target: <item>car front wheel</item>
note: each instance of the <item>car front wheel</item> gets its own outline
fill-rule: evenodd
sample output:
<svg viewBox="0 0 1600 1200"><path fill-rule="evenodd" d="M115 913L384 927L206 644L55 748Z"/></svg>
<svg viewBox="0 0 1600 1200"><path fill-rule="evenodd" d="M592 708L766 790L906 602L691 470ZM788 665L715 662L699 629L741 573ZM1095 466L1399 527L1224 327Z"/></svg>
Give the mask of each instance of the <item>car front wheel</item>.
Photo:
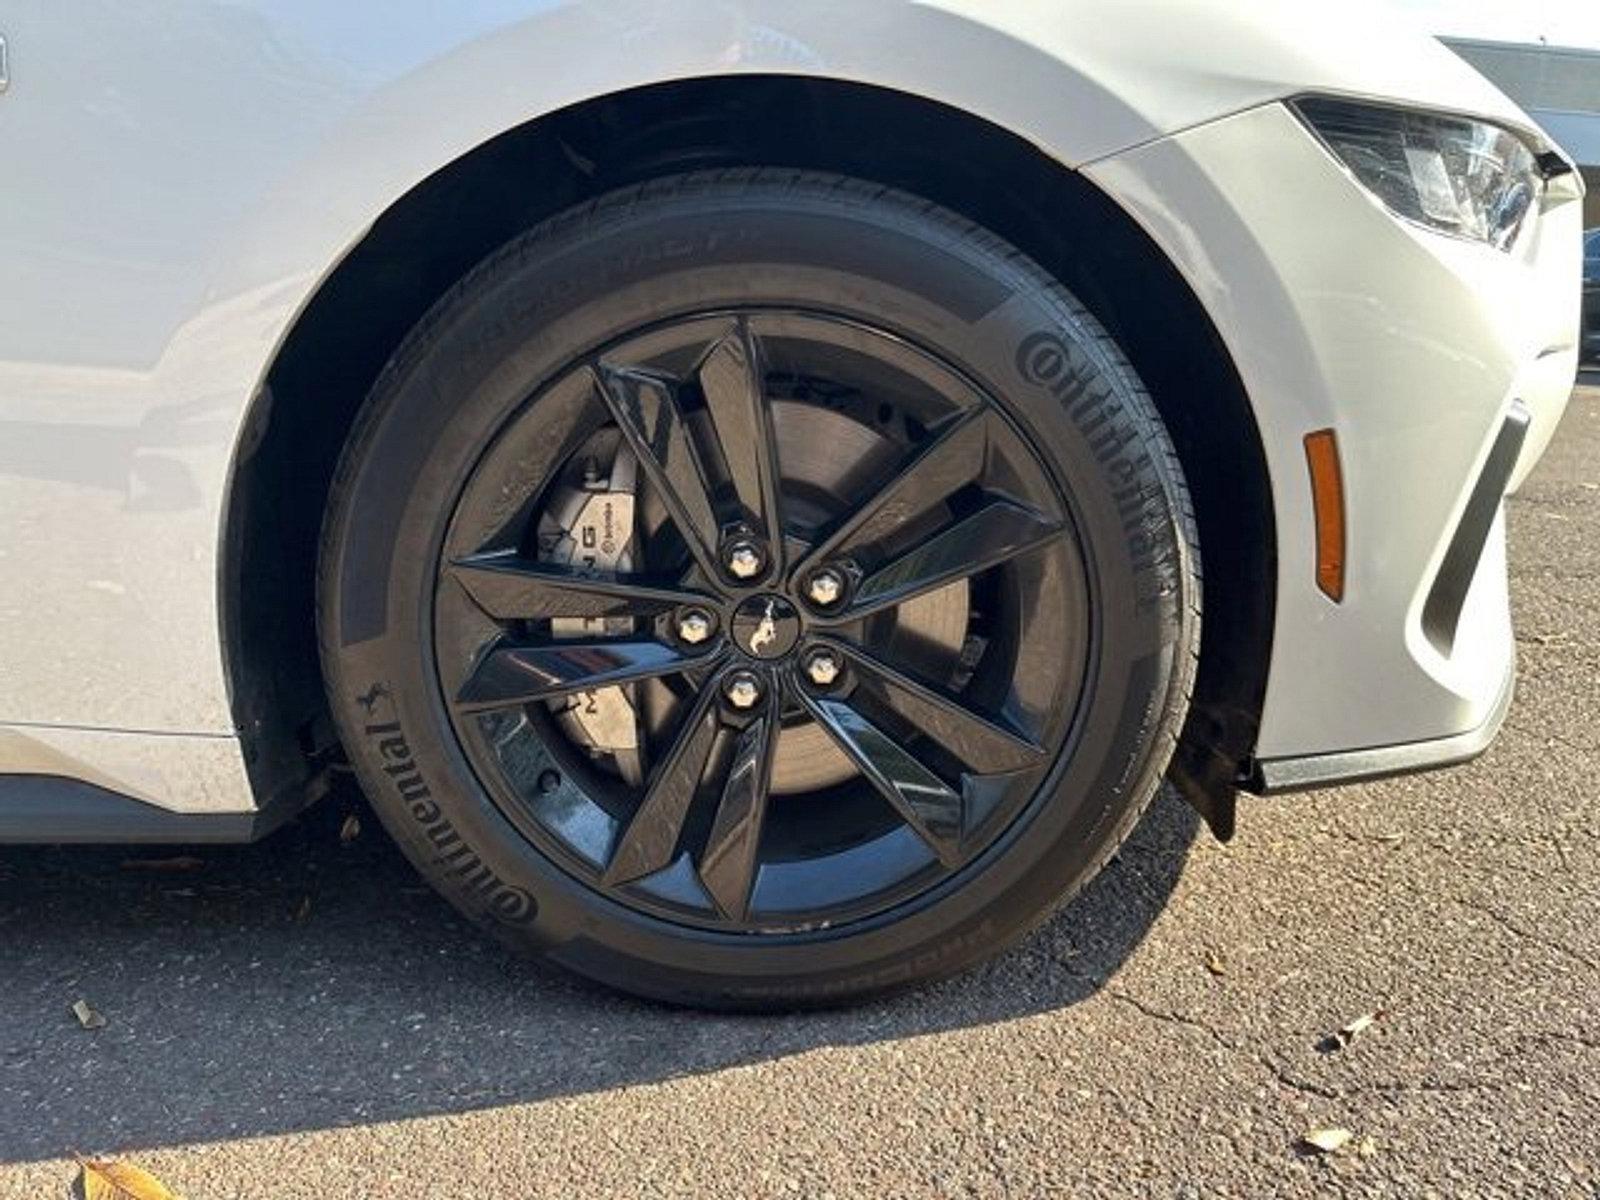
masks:
<svg viewBox="0 0 1600 1200"><path fill-rule="evenodd" d="M411 859L456 905L512 942L587 975L647 996L715 1006L779 1007L856 998L949 974L1014 941L1084 883L1115 850L1156 790L1187 707L1199 634L1198 554L1183 474L1153 406L1111 339L1059 284L997 237L919 199L855 180L788 172L727 172L654 181L567 212L532 229L469 274L412 333L376 385L345 448L324 530L319 622L329 696L347 751L376 810Z"/></svg>

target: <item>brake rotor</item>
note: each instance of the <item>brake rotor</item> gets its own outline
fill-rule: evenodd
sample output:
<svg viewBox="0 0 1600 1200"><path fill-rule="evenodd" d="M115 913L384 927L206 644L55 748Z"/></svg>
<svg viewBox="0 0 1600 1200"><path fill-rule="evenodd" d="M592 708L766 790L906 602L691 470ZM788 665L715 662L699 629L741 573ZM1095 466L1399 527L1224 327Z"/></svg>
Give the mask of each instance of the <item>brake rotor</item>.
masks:
<svg viewBox="0 0 1600 1200"><path fill-rule="evenodd" d="M821 527L852 497L865 494L897 465L902 451L888 436L845 413L809 404L779 401L773 404L773 420L780 451L786 496L795 495L797 504L814 495L817 506L833 510L816 514L815 527ZM771 790L775 793L797 793L830 787L858 774L855 766L821 726L803 717L783 726L776 745ZM957 582L901 605L884 653L893 661L896 651L915 644L919 654L944 650L952 660L959 652L968 626L969 600L966 582ZM797 516L809 517L803 506Z"/></svg>

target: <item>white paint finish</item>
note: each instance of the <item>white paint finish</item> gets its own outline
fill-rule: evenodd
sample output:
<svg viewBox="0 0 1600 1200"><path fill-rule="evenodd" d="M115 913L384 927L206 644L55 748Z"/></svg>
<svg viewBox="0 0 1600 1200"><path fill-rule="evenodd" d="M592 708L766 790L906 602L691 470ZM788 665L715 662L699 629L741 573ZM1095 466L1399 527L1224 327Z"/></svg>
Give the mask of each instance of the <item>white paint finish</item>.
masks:
<svg viewBox="0 0 1600 1200"><path fill-rule="evenodd" d="M1575 345L1539 357L1525 365L1509 390L1529 408L1534 417L1508 491L1517 491L1544 452L1555 432L1570 397L1578 365L1578 351ZM1574 282L1573 296L1580 294Z"/></svg>
<svg viewBox="0 0 1600 1200"><path fill-rule="evenodd" d="M75 728L0 724L0 775L47 775L78 779L174 811L200 813L249 811L254 805L238 739L228 736L182 735Z"/></svg>
<svg viewBox="0 0 1600 1200"><path fill-rule="evenodd" d="M1516 390L1546 349L1576 344L1578 204L1571 199L1545 214L1509 255L1397 221L1367 196L1282 106L1267 106L1138 149L1088 169L1092 178L1122 202L1173 259L1205 303L1235 359L1262 426L1278 524L1279 586L1272 664L1258 753L1273 758L1333 752L1445 737L1480 725L1495 700L1512 649L1501 552L1486 552L1451 659L1440 658L1420 632L1420 609L1471 487ZM1335 606L1314 587L1314 527L1302 437L1327 426L1339 435L1347 498L1348 557L1346 600ZM1542 447L1570 392L1571 372L1546 377L1533 400L1533 449Z"/></svg>
<svg viewBox="0 0 1600 1200"><path fill-rule="evenodd" d="M11 51L13 86L0 102L0 157L7 183L0 219L0 564L0 720L222 734L231 731L216 613L217 555L228 468L248 401L300 308L374 218L424 177L500 132L573 101L652 82L708 74L773 71L858 80L932 97L1010 128L1070 166L1296 91L1321 88L1412 100L1517 119L1511 104L1453 56L1424 38L1392 36L1365 10L1269 4L995 0L570 0L487 0L445 5L426 0L80 0L15 0L0 16ZM1192 258L1233 269L1218 247L1197 246ZM1205 293L1227 303L1227 281Z"/></svg>

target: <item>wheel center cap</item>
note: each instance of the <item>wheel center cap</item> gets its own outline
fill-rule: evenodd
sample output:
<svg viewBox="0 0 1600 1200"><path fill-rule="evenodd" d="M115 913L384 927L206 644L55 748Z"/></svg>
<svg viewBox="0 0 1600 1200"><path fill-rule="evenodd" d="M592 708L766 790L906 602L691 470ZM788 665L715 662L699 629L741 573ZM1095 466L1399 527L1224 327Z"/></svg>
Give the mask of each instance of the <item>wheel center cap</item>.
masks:
<svg viewBox="0 0 1600 1200"><path fill-rule="evenodd" d="M737 646L749 656L760 659L775 659L788 653L798 641L801 631L801 619L794 605L781 596L768 594L752 597L742 602L735 611L730 626L731 635Z"/></svg>

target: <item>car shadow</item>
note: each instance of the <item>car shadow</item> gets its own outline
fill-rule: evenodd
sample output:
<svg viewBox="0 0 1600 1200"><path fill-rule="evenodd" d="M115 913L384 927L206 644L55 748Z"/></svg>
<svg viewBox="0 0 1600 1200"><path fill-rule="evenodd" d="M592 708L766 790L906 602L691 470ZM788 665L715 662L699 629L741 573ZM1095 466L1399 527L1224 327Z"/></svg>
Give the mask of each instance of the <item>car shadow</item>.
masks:
<svg viewBox="0 0 1600 1200"><path fill-rule="evenodd" d="M1199 826L1195 814L1171 793L1159 798L1120 854L1075 902L1013 952L967 975L921 991L847 1010L774 1017L710 1015L631 1000L511 955L467 925L422 883L352 792L339 792L295 824L256 846L190 848L0 847L0 1163L357 1125L580 1094L771 1059L817 1047L866 1043L1007 1020L1076 1003L1093 993L1140 944L1175 886ZM106 1020L103 1028L83 1029L70 1009L81 998ZM339 836L351 814L364 826L352 841Z"/></svg>

